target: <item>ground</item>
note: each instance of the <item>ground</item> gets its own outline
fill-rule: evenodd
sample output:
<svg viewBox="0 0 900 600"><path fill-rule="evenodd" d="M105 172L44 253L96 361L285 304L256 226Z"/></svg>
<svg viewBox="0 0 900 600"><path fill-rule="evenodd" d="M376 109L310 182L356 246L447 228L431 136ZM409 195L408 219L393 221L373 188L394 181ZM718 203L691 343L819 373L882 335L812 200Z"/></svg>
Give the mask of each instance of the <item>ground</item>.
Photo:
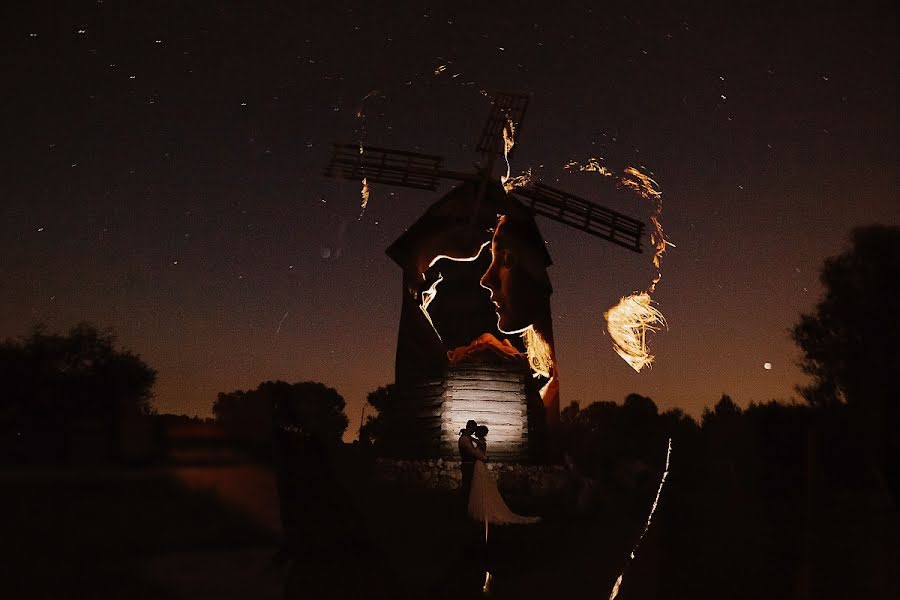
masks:
<svg viewBox="0 0 900 600"><path fill-rule="evenodd" d="M5 575L0 596L7 598L262 598L291 598L331 597L452 598L479 597L485 563L492 572L494 598L606 598L645 522L656 484L609 491L590 515L578 515L561 499L508 498L518 512L544 515L542 525L489 529L490 555L482 562L482 528L462 517L457 494L393 487L358 477L340 481L347 503L317 513L294 561L272 561L282 541L274 475L267 467L247 462L222 466L86 471L48 469L10 470L0 473L0 535ZM895 504L867 487L847 487L810 496L798 485L767 495L741 485L741 477L706 484L685 480L674 467L650 531L626 571L619 598L900 598L900 582L892 565L900 554L900 521Z"/></svg>

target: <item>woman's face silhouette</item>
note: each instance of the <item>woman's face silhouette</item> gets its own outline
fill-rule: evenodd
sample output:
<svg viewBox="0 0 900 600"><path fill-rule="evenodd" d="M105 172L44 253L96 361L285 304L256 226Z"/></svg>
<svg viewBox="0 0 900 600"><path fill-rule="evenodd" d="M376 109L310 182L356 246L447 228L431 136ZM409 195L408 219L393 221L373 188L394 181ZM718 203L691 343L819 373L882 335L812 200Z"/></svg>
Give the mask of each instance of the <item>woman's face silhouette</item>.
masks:
<svg viewBox="0 0 900 600"><path fill-rule="evenodd" d="M518 333L533 324L538 308L538 300L542 294L522 264L522 251L511 237L504 232L507 221L506 216L501 216L491 242L492 262L480 281L481 286L489 290L498 318L498 328L504 333Z"/></svg>

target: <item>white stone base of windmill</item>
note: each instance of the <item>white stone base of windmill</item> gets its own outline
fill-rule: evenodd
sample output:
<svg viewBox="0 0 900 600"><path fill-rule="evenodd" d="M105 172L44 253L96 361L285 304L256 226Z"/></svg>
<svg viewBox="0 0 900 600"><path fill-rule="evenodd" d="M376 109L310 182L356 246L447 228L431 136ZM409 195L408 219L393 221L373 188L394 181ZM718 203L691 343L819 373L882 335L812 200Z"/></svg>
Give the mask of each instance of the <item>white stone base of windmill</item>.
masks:
<svg viewBox="0 0 900 600"><path fill-rule="evenodd" d="M531 426L528 412L529 400L540 405L540 399L533 385L530 371L516 363L451 365L443 378L419 383L411 388L409 392L420 407L418 417L421 430L427 431L434 449L432 456L440 456L446 461L458 457L458 432L472 419L488 427L488 455L494 463L519 463L527 461L534 456L530 443Z"/></svg>

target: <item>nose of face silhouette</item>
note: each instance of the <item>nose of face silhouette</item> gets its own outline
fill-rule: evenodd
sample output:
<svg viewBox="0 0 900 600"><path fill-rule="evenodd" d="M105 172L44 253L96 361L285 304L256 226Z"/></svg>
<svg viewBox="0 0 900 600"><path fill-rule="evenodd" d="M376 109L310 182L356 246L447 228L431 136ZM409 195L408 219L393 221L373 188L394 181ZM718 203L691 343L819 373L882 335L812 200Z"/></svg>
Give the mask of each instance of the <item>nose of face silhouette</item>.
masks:
<svg viewBox="0 0 900 600"><path fill-rule="evenodd" d="M498 325L501 330L508 330L514 325L513 321L511 300L509 292L509 282L511 271L515 266L516 260L515 255L508 250L498 247L494 244L492 248L492 261L489 267L480 280L480 285L490 291L491 299L495 304L498 320Z"/></svg>

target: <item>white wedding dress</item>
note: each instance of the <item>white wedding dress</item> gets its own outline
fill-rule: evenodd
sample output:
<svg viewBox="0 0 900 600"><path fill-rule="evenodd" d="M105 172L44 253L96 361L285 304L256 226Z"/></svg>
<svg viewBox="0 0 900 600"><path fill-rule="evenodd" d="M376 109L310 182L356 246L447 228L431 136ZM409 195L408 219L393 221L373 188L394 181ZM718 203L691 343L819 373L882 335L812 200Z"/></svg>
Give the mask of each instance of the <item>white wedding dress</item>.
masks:
<svg viewBox="0 0 900 600"><path fill-rule="evenodd" d="M519 515L513 512L507 505L500 494L496 480L483 461L477 459L474 465L472 483L468 503L468 515L477 521L500 525L511 524L531 524L539 522L542 518Z"/></svg>

